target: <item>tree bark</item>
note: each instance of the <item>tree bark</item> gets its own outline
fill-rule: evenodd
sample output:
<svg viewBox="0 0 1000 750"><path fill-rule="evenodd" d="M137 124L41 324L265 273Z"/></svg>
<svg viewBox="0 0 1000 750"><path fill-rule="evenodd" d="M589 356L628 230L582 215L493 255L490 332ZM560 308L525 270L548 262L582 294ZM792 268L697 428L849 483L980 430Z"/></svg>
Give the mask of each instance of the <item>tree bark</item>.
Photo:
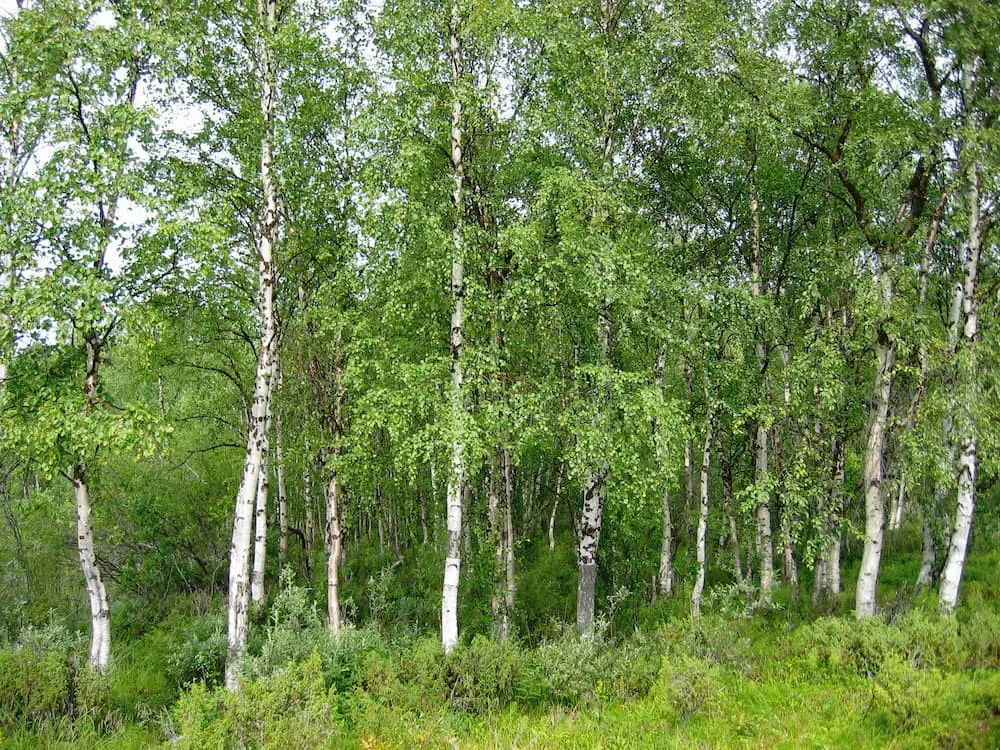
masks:
<svg viewBox="0 0 1000 750"><path fill-rule="evenodd" d="M282 429L280 413L276 411L274 416L275 438L275 465L278 495L278 515L279 527L278 554L279 570L283 570L287 561L288 541L288 518L287 495L283 450Z"/></svg>
<svg viewBox="0 0 1000 750"><path fill-rule="evenodd" d="M707 528L709 504L709 476L711 449L714 430L714 413L710 412L707 422L705 439L702 456L700 480L700 499L699 518L697 530L697 573L691 597L692 617L700 617L701 613L700 609L705 580L707 557Z"/></svg>
<svg viewBox="0 0 1000 750"><path fill-rule="evenodd" d="M758 418L756 437L755 468L755 480L765 490L760 493L755 511L756 523L756 547L759 569L759 601L763 604L770 604L774 582L772 534L771 530L768 434L766 425L762 419ZM749 176L749 208L753 231L751 269L751 293L754 298L759 299L762 293L760 268L761 264L762 234L759 201L756 184L756 153L754 153ZM767 350L762 335L758 335L755 345L755 354L763 381L762 389L765 402L769 388L767 373Z"/></svg>
<svg viewBox="0 0 1000 750"><path fill-rule="evenodd" d="M864 545L856 592L856 615L858 619L874 616L877 610L877 583L884 538L885 512L881 490L885 449L885 434L892 383L892 371L895 360L895 347L884 330L881 329L876 347L877 361L874 388L874 404L869 423L867 440L863 463L863 481L866 516ZM885 305L891 302L891 292Z"/></svg>
<svg viewBox="0 0 1000 750"><path fill-rule="evenodd" d="M577 629L580 634L587 636L592 634L595 609L595 595L597 571L597 559L606 495L606 484L610 467L605 461L591 476L584 491L583 508L581 516L578 561L579 574L577 608ZM601 304L598 317L598 329L602 364L607 364L610 353L611 325L609 315L609 302L605 299Z"/></svg>
<svg viewBox="0 0 1000 750"><path fill-rule="evenodd" d="M562 480L564 469L564 464L560 463L557 471L553 505L549 519L548 530L549 550L554 552L555 546L555 525L557 510L559 505L560 499Z"/></svg>
<svg viewBox="0 0 1000 750"><path fill-rule="evenodd" d="M669 597L673 595L673 529L670 506L670 497L669 480L665 480L661 498L661 547L656 588L658 596ZM667 353L665 345L661 350L655 368L655 384L657 388L661 405L664 401L664 374ZM659 460L661 477L666 474L666 456L661 456ZM653 426L653 433L654 445L658 443L658 422L654 419ZM661 452L658 445L657 453Z"/></svg>
<svg viewBox="0 0 1000 750"><path fill-rule="evenodd" d="M273 161L272 144L276 93L268 41L274 31L276 16L276 0L258 0L257 17L262 32L258 41L261 88L260 104L264 122L261 144L260 178L266 207L260 222L259 259L260 340L244 467L235 505L230 560L228 599L227 653L225 683L230 691L238 691L248 631L249 570L255 498L262 464L263 442L269 410L273 347L275 333L273 248L277 240L277 191L272 172Z"/></svg>
<svg viewBox="0 0 1000 750"><path fill-rule="evenodd" d="M269 438L271 426L270 399L269 395L263 431L260 437L260 466L255 500L254 543L251 578L251 601L255 606L263 604L265 597L265 582L267 543L267 516L270 482L269 451ZM273 363L272 359L272 381L274 376Z"/></svg>
<svg viewBox="0 0 1000 750"><path fill-rule="evenodd" d="M982 240L980 197L980 165L974 157L968 167L968 183L967 198L969 213L969 226L963 261L962 309L964 320L962 339L963 350L959 359L957 378L956 416L954 420L959 431L959 452L957 466L957 506L955 520L950 537L949 551L941 577L939 596L939 607L942 614L948 616L953 614L957 603L976 500L977 442L974 414L977 407L977 371L975 359L978 339L978 308L977 289ZM971 101L975 63L967 63L963 71L963 87Z"/></svg>
<svg viewBox="0 0 1000 750"><path fill-rule="evenodd" d="M91 613L91 629L90 663L98 672L105 672L109 663L111 638L110 621L110 612L106 589L96 557L91 516L92 512L85 464L81 462L74 467L72 480L77 510L77 542L79 557L86 583Z"/></svg>
<svg viewBox="0 0 1000 750"><path fill-rule="evenodd" d="M451 289L453 305L451 324L451 394L452 426L451 465L447 485L447 523L446 554L442 595L442 644L445 652L449 653L458 641L457 605L461 564L462 504L465 481L464 446L462 438L463 426L463 374L461 358L464 317L464 273L462 239L464 167L462 149L462 112L461 79L463 75L462 47L459 36L460 14L457 0L452 1L449 34L449 58L451 73L452 103L450 149L453 185L452 202L455 223L452 236Z"/></svg>
<svg viewBox="0 0 1000 750"><path fill-rule="evenodd" d="M339 568L342 552L342 539L340 515L340 491L337 462L339 451L335 448L331 453L328 467L328 478L326 486L326 506L327 522L326 533L329 552L327 562L327 604L330 634L335 638L339 638L342 626L339 599Z"/></svg>

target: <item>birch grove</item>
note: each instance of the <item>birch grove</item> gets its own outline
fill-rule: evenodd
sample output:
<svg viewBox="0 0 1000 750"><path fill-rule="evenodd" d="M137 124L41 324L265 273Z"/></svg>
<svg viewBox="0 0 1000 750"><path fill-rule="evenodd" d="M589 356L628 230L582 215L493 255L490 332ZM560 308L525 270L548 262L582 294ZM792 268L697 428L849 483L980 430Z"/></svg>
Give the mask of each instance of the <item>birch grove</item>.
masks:
<svg viewBox="0 0 1000 750"><path fill-rule="evenodd" d="M237 692L247 680L273 679L266 662L306 645L320 653L325 688L357 642L404 634L433 640L413 663L471 664L489 649L580 648L595 659L633 634L692 618L844 618L845 632L865 633L912 611L965 621L987 604L997 517L1000 298L997 11L988 3L790 2L726 8L635 0L572 2L213 0L182 8L134 1L22 0L0 13L0 574L0 631L37 627L50 609L89 637L88 661L105 682L132 657L117 633L155 633L161 619L205 618L172 648L182 677ZM448 673L449 701L472 688Z"/></svg>

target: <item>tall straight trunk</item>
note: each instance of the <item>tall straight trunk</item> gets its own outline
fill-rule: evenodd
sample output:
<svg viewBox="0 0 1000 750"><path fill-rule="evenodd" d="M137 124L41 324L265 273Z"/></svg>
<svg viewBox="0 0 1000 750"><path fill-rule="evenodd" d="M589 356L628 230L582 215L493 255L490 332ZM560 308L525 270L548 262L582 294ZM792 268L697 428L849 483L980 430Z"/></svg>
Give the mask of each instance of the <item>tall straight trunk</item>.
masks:
<svg viewBox="0 0 1000 750"><path fill-rule="evenodd" d="M792 588L793 598L798 596L798 578L792 530L794 519L794 512L786 501L782 508L780 530L782 549L782 579ZM787 466L784 454L782 433L787 423L787 415L780 425L776 425L773 440L776 468L782 477L787 470ZM783 368L783 396L786 416L790 409L791 398L789 374L790 353L788 346L779 346L779 353Z"/></svg>
<svg viewBox="0 0 1000 750"><path fill-rule="evenodd" d="M257 16L260 29L258 48L261 88L260 104L264 122L261 144L260 178L266 206L258 228L260 339L243 472L235 503L229 573L227 638L228 644L225 679L227 690L238 691L249 625L248 608L250 589L249 572L254 508L258 483L263 461L263 446L269 409L273 348L275 332L273 251L277 240L277 188L272 172L273 164L272 143L274 123L275 86L268 41L275 28L276 0L258 0Z"/></svg>
<svg viewBox="0 0 1000 750"><path fill-rule="evenodd" d="M606 494L606 484L610 467L605 461L590 477L584 492L579 535L578 562L577 631L585 636L592 633L595 610L595 598L597 571L597 560ZM602 364L606 364L609 358L611 329L608 300L601 302L598 318L598 328Z"/></svg>
<svg viewBox="0 0 1000 750"><path fill-rule="evenodd" d="M254 535L252 568L251 575L251 602L256 605L261 605L265 598L265 580L267 547L268 505L270 484L269 445L271 425L270 397L263 431L260 437L260 467L255 502ZM274 375L272 369L272 381Z"/></svg>
<svg viewBox="0 0 1000 750"><path fill-rule="evenodd" d="M107 668L110 656L111 631L110 626L110 611L106 589L96 555L92 521L92 511L86 462L80 461L74 465L71 480L74 491L77 519L77 550L86 585L90 607L91 621L91 632L90 663L98 672L104 672ZM85 340L87 362L84 382L85 408L90 410L96 407L98 382L101 359L101 348L99 342L89 334Z"/></svg>
<svg viewBox="0 0 1000 750"><path fill-rule="evenodd" d="M756 435L755 470L755 480L764 490L760 492L755 510L756 526L756 547L759 569L759 602L769 605L774 581L772 533L771 529L768 430L762 419L758 419ZM759 202L756 183L756 153L749 174L749 207L753 232L751 268L751 292L754 298L760 298L762 293L760 272L762 243L762 233ZM755 344L755 355L763 380L762 393L766 401L769 387L767 372L768 359L766 344L760 334Z"/></svg>
<svg viewBox="0 0 1000 750"><path fill-rule="evenodd" d="M592 632L595 609L595 595L597 571L597 552L599 546L605 497L605 486L608 470L605 466L590 477L584 492L579 534L578 560L577 629L579 633L586 635Z"/></svg>
<svg viewBox="0 0 1000 750"><path fill-rule="evenodd" d="M948 554L941 577L939 596L939 607L942 614L949 616L955 612L964 566L976 500L977 442L974 414L978 406L976 393L977 375L975 352L978 336L978 309L977 288L982 239L980 196L980 166L974 158L968 168L968 181L967 198L969 213L969 226L963 261L962 309L964 320L962 335L963 350L959 358L957 378L957 397L954 401L956 414L954 420L958 432L957 491L957 505L955 521L952 527ZM963 74L963 86L971 99L973 64L966 64Z"/></svg>
<svg viewBox="0 0 1000 750"><path fill-rule="evenodd" d="M926 306L928 288L929 272L937 237L948 201L948 190L942 190L937 206L931 220L923 247L919 272L918 311L922 312ZM910 401L903 427L903 433L911 433L915 427L918 410L927 391L930 374L930 353L926 341L921 339L918 349L919 373L918 382ZM893 503L890 508L889 527L892 531L901 528L905 510L906 490L906 476L904 468L899 474L897 489L893 497ZM933 556L933 535L930 539L932 558ZM920 584L921 576L918 580L918 586L928 583ZM925 542L929 538L925 535Z"/></svg>
<svg viewBox="0 0 1000 750"><path fill-rule="evenodd" d="M489 461L489 475L487 479L487 518L493 550L491 613L494 631L499 641L506 638L509 631L504 591L505 587L506 549L506 527L503 494L501 447L496 446Z"/></svg>
<svg viewBox="0 0 1000 750"><path fill-rule="evenodd" d="M816 608L824 598L835 599L840 595L840 533L838 520L840 515L843 491L845 458L843 441L835 436L833 441L832 452L833 456L830 488L827 496L819 510L821 527L825 540L823 548L816 562L812 604Z"/></svg>
<svg viewBox="0 0 1000 750"><path fill-rule="evenodd" d="M700 498L699 517L697 529L697 573L691 596L692 617L700 617L700 608L706 573L707 553L707 528L709 504L709 481L710 459L714 428L714 414L710 412L706 426L706 433L702 456L700 479Z"/></svg>
<svg viewBox="0 0 1000 750"><path fill-rule="evenodd" d="M504 565L505 579L504 592L505 614L505 628L502 634L504 638L510 635L516 596L515 544L513 518L514 514L514 489L512 459L509 449L503 448L501 452L502 483L503 487L505 533Z"/></svg>
<svg viewBox="0 0 1000 750"><path fill-rule="evenodd" d="M884 538L885 520L885 511L882 493L883 465L885 450L885 437L892 382L892 371L895 360L895 346L884 330L881 329L876 347L877 363L874 387L873 409L869 422L862 476L864 492L866 517L864 545L856 592L856 615L859 619L874 616L877 610L877 583Z"/></svg>
<svg viewBox="0 0 1000 750"><path fill-rule="evenodd" d="M451 396L452 426L451 465L447 485L447 521L446 554L442 595L442 613L441 634L444 651L448 653L454 648L458 639L457 605L461 563L462 511L465 480L464 445L462 437L463 395L463 374L461 358L464 318L464 273L462 239L464 167L462 151L462 114L461 79L463 75L462 48L459 36L460 14L457 0L452 0L449 39L449 59L451 71L452 104L450 150L453 183L452 198L454 225L452 236L451 287L453 306L451 322Z"/></svg>
<svg viewBox="0 0 1000 750"><path fill-rule="evenodd" d="M932 584L934 567L936 560L936 548L930 511L925 509L925 515L922 526L922 555L921 564L915 586L917 591L924 589Z"/></svg>
<svg viewBox="0 0 1000 750"><path fill-rule="evenodd" d="M340 515L340 489L336 462L339 456L339 450L335 449L331 452L328 470L328 477L325 491L327 523L326 529L327 545L329 549L327 560L327 590L328 600L327 605L330 634L338 638L341 631L341 609L339 603L339 569L342 553L342 539Z"/></svg>
<svg viewBox="0 0 1000 750"><path fill-rule="evenodd" d="M306 459L303 469L303 500L305 551L307 559L311 554L315 535L313 502L312 491L312 474L310 463L312 459L308 444L306 446Z"/></svg>
<svg viewBox="0 0 1000 750"><path fill-rule="evenodd" d="M557 472L555 485L553 506L550 515L548 528L549 551L555 550L555 526L556 516L559 505L564 468L564 464L560 462Z"/></svg>
<svg viewBox="0 0 1000 750"><path fill-rule="evenodd" d="M92 511L85 463L79 463L74 467L72 480L76 502L77 516L78 553L85 579L91 613L91 629L90 664L100 672L104 672L108 665L110 654L111 633L110 628L110 612L106 589L96 557L91 516Z"/></svg>
<svg viewBox="0 0 1000 750"><path fill-rule="evenodd" d="M880 324L876 345L876 366L871 413L868 422L866 446L863 458L862 481L865 503L866 520L863 552L856 590L856 615L859 619L873 616L877 610L877 585L886 519L882 490L887 422L896 352L895 345L884 328ZM883 254L883 265L879 277L882 305L887 310L891 307L894 292L888 254Z"/></svg>
<svg viewBox="0 0 1000 750"><path fill-rule="evenodd" d="M288 517L287 494L280 413L276 412L274 416L275 438L275 467L278 495L278 516L279 528L278 553L279 569L283 569L287 561L288 539Z"/></svg>
<svg viewBox="0 0 1000 750"><path fill-rule="evenodd" d="M665 482L661 498L661 547L656 589L658 595L664 597L672 597L673 589L673 529L670 506L670 497L669 480ZM667 353L665 345L661 350L655 366L655 384L662 404L665 397L663 380ZM658 442L658 423L655 419L652 424L654 444ZM662 477L666 472L666 467L661 459L659 468Z"/></svg>
<svg viewBox="0 0 1000 750"><path fill-rule="evenodd" d="M673 593L673 557L672 544L673 528L670 509L670 493L669 488L664 488L661 500L661 506L662 526L660 560L658 569L657 588L659 596L670 597Z"/></svg>
<svg viewBox="0 0 1000 750"><path fill-rule="evenodd" d="M733 498L733 472L732 463L726 460L721 439L717 433L716 438L716 447L719 459L719 465L722 476L723 488L723 496L729 532L729 542L732 548L734 577L737 583L742 584L744 580L739 543L738 528L735 513Z"/></svg>

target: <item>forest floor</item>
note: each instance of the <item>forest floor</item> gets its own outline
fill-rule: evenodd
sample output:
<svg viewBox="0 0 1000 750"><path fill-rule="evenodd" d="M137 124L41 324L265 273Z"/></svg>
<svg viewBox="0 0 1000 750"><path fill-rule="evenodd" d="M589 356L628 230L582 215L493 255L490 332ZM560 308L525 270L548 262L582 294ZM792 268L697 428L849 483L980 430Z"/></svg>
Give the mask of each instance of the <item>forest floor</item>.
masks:
<svg viewBox="0 0 1000 750"><path fill-rule="evenodd" d="M883 570L884 593L904 592L885 599L884 616L858 624L849 613L851 591L829 608L837 614L815 618L799 615L808 608L777 597L777 607L751 616L717 612L698 620L665 614L661 623L624 637L583 642L569 633L535 644L497 644L483 635L472 639L445 658L432 634L390 633L371 627L348 630L338 645L329 640L304 589L290 588L278 596L254 643L242 693L236 698L218 687L220 633L217 617L175 615L119 647L108 688L69 668L82 642L78 636L63 644L53 632L36 631L32 644L0 649L0 745L13 748L240 747L454 748L889 747L1000 747L1000 553L990 553L970 559L958 618L947 622L937 617L932 593L904 596L918 561L910 554L897 555ZM68 677L68 695L55 683Z"/></svg>

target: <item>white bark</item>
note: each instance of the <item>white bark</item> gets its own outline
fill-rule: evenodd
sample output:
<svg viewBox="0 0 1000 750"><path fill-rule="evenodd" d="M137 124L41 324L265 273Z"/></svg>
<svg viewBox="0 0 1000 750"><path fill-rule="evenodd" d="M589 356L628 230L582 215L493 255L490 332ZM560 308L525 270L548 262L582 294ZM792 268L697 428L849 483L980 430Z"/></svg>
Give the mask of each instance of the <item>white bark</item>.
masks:
<svg viewBox="0 0 1000 750"><path fill-rule="evenodd" d="M266 39L272 35L275 27L276 0L258 0L257 16L261 28L258 52L261 86L260 104L265 125L261 140L260 179L265 201L265 209L260 222L259 257L259 289L260 339L244 466L235 504L229 573L227 638L228 642L225 681L227 689L234 691L239 689L242 664L248 632L248 609L250 590L249 572L254 510L258 483L262 467L263 443L268 418L272 372L273 340L275 335L273 250L277 239L277 193L272 171L273 164L272 145L274 118L274 76Z"/></svg>
<svg viewBox="0 0 1000 750"><path fill-rule="evenodd" d="M559 506L564 468L564 464L561 462L557 471L554 495L555 495L552 510L550 516L548 528L549 551L555 550L555 524L558 506Z"/></svg>
<svg viewBox="0 0 1000 750"><path fill-rule="evenodd" d="M326 504L327 526L326 530L327 546L329 550L327 564L327 590L328 600L327 604L329 627L331 633L335 638L339 637L342 625L339 601L339 568L342 552L342 535L340 517L340 489L338 480L337 451L334 450L328 468L328 479L326 487Z"/></svg>
<svg viewBox="0 0 1000 750"><path fill-rule="evenodd" d="M606 496L606 485L610 466L605 462L591 475L584 492L583 507L581 517L578 556L579 573L577 607L577 628L579 633L588 636L592 633L595 610L595 600L597 569L597 560ZM601 303L598 315L598 330L602 364L608 363L611 341L611 323L609 315L610 302L605 299Z"/></svg>
<svg viewBox="0 0 1000 750"><path fill-rule="evenodd" d="M770 489L762 493L755 510L756 524L756 547L759 569L759 601L763 604L769 604L774 583L773 556L770 505ZM760 267L761 263L762 233L759 202L756 184L756 154L754 154L754 162L749 173L749 208L753 232L751 268L751 292L754 298L760 298L762 293ZM765 487L769 487L768 431L762 419L758 419L756 438L755 467L755 480ZM766 401L769 388L767 373L767 348L759 335L755 347L755 354L762 377L762 401Z"/></svg>
<svg viewBox="0 0 1000 750"><path fill-rule="evenodd" d="M269 459L269 436L271 423L269 395L267 412L262 433L259 437L260 443L260 465L255 502L254 536L251 581L251 600L254 605L261 605L265 598L265 582L267 543L267 516L270 482Z"/></svg>
<svg viewBox="0 0 1000 750"><path fill-rule="evenodd" d="M584 491L583 502L579 534L578 561L579 570L577 608L577 631L585 636L592 632L595 609L595 594L597 570L597 555L600 539L606 482L608 469L605 465L601 470L592 475Z"/></svg>
<svg viewBox="0 0 1000 750"><path fill-rule="evenodd" d="M937 237L948 200L948 190L942 190L935 212L931 220L923 247L919 272L918 311L924 311L928 290L929 272ZM910 402L903 428L904 433L912 432L915 426L918 410L926 393L930 374L930 354L927 342L922 340L918 348L919 374L918 383ZM897 530L901 528L906 506L906 479L905 470L901 470L898 479L897 491L894 495L890 512L889 525L890 530ZM918 580L918 588L929 583L929 578L923 583L923 567ZM929 539L933 566L933 536ZM928 549L926 545L928 538L925 534L925 557Z"/></svg>
<svg viewBox="0 0 1000 750"><path fill-rule="evenodd" d="M315 533L313 513L312 482L312 474L309 463L312 458L307 442L306 447L306 460L303 467L303 499L305 550L307 558L311 555Z"/></svg>
<svg viewBox="0 0 1000 750"><path fill-rule="evenodd" d="M80 562L85 578L91 613L91 632L90 663L96 670L103 673L109 664L111 636L110 625L110 612L106 590L96 557L91 515L92 511L85 465L81 463L74 468L72 481L76 503L77 519L77 545Z"/></svg>
<svg viewBox="0 0 1000 750"><path fill-rule="evenodd" d="M702 457L700 481L700 500L699 519L697 529L697 574L691 597L692 617L700 617L700 608L706 573L707 551L707 528L709 504L709 476L711 449L714 426L714 415L710 414L707 422L705 439Z"/></svg>
<svg viewBox="0 0 1000 750"><path fill-rule="evenodd" d="M669 490L665 488L662 494L662 527L660 561L658 571L658 592L660 596L669 597L673 595L673 582L672 533L673 529L672 524L669 499Z"/></svg>
<svg viewBox="0 0 1000 750"><path fill-rule="evenodd" d="M279 570L283 569L287 560L288 540L288 518L287 493L283 449L283 439L280 412L276 410L274 416L275 440L275 469L277 482L278 500L278 516L279 528L278 551ZM277 384L280 388L281 380L281 371L279 365L277 371Z"/></svg>
<svg viewBox="0 0 1000 750"><path fill-rule="evenodd" d="M462 50L459 36L460 14L457 0L453 0L451 8L449 43L449 58L451 71L452 103L450 150L453 183L452 198L454 221L451 273L451 287L453 306L451 325L451 393L452 425L451 467L447 484L447 524L446 555L442 596L442 645L447 654L453 649L458 639L457 606L461 562L462 502L465 483L464 447L462 438L463 392L463 375L461 357L464 317L464 273L462 241L464 165L462 151L462 100L460 88L463 73Z"/></svg>
<svg viewBox="0 0 1000 750"><path fill-rule="evenodd" d="M915 586L918 591L931 585L933 581L933 572L936 559L936 548L932 525L928 513L924 519L922 527L922 560Z"/></svg>
<svg viewBox="0 0 1000 750"><path fill-rule="evenodd" d="M877 365L875 374L873 411L869 419L867 441L863 462L863 483L866 513L864 545L856 592L856 615L859 619L874 616L877 610L877 583L884 538L885 512L882 494L883 466L886 427L892 382L892 371L895 360L895 347L884 332L880 332L879 340L876 347Z"/></svg>
<svg viewBox="0 0 1000 750"><path fill-rule="evenodd" d="M975 346L978 340L978 306L977 292L979 264L982 243L980 209L980 166L974 159L968 169L968 189L969 227L963 262L963 355L960 359L957 379L958 391L955 422L960 434L960 441L957 468L958 477L956 518L952 529L948 554L941 578L939 605L941 613L949 616L953 614L957 603L976 500L977 450L977 438L973 414L978 407L976 392L977 369L975 363ZM974 72L972 64L967 64L963 73L963 84L970 97Z"/></svg>

